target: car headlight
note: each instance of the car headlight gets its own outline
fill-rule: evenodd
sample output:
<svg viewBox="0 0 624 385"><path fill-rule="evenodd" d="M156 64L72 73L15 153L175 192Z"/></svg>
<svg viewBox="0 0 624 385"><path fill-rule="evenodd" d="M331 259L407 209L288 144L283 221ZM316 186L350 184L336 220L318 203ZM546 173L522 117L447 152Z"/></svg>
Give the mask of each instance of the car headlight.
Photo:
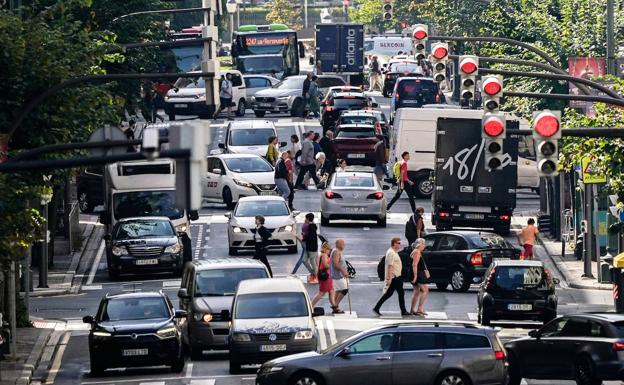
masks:
<svg viewBox="0 0 624 385"><path fill-rule="evenodd" d="M280 366L266 366L262 368L262 372L265 373L273 373L282 371L284 368Z"/></svg>
<svg viewBox="0 0 624 385"><path fill-rule="evenodd" d="M178 224L180 225L176 225L175 228L176 232L180 233L188 231L187 230L187 224Z"/></svg>
<svg viewBox="0 0 624 385"><path fill-rule="evenodd" d="M112 334L108 332L100 330L101 331L94 331L93 334L94 337L99 337L103 338L110 337Z"/></svg>
<svg viewBox="0 0 624 385"><path fill-rule="evenodd" d="M293 226L291 225L285 225L287 226L283 226L278 229L278 232L291 232L293 230Z"/></svg>
<svg viewBox="0 0 624 385"><path fill-rule="evenodd" d="M236 226L232 226L232 231L235 233L247 233L247 230L244 228Z"/></svg>
<svg viewBox="0 0 624 385"><path fill-rule="evenodd" d="M235 184L239 185L240 186L251 188L253 188L253 184L248 182L237 179L234 178L233 180Z"/></svg>
<svg viewBox="0 0 624 385"><path fill-rule="evenodd" d="M156 334L160 338L171 338L176 336L176 328L173 326L168 326L158 330Z"/></svg>
<svg viewBox="0 0 624 385"><path fill-rule="evenodd" d="M283 101L288 101L286 100L290 99L290 96L283 96L285 97L280 97L276 99Z"/></svg>
<svg viewBox="0 0 624 385"><path fill-rule="evenodd" d="M310 330L303 330L296 332L294 339L297 340L309 339L313 338L313 332Z"/></svg>
<svg viewBox="0 0 624 385"><path fill-rule="evenodd" d="M198 94L193 97L196 99L200 99L205 98L205 93L200 93L202 94Z"/></svg>
<svg viewBox="0 0 624 385"><path fill-rule="evenodd" d="M175 243L174 245L171 245L165 248L164 252L167 253L178 253L180 250L181 249L179 243Z"/></svg>
<svg viewBox="0 0 624 385"><path fill-rule="evenodd" d="M251 338L249 334L245 333L234 333L232 336L232 340L236 342L250 342L251 340Z"/></svg>
<svg viewBox="0 0 624 385"><path fill-rule="evenodd" d="M128 253L127 249L123 246L114 246L112 249L112 254L116 256L119 256L128 255Z"/></svg>
<svg viewBox="0 0 624 385"><path fill-rule="evenodd" d="M255 96L251 96L250 99L250 100L252 103L256 101L256 100Z"/></svg>
<svg viewBox="0 0 624 385"><path fill-rule="evenodd" d="M213 315L210 313L195 313L194 317L196 321L202 321L202 320L207 323L212 321L213 319Z"/></svg>

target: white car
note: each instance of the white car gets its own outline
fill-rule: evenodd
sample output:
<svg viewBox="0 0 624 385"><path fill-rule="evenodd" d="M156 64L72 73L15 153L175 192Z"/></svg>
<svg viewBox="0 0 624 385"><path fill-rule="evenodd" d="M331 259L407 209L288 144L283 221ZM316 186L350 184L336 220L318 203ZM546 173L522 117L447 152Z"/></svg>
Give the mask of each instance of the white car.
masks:
<svg viewBox="0 0 624 385"><path fill-rule="evenodd" d="M259 75L253 74L247 75L243 75L244 81L246 88L246 96L248 101L252 97L259 91L271 88L275 85L281 81L273 77L265 75Z"/></svg>
<svg viewBox="0 0 624 385"><path fill-rule="evenodd" d="M274 196L241 197L232 213L225 213L229 219L227 228L228 234L229 254L234 255L240 251L251 251L255 250L252 230L255 226L255 216L260 215L265 218L265 227L272 232L272 236L269 240L267 246L268 250L286 249L291 253L297 253L296 222L296 217L300 212L290 210L286 202L282 197Z"/></svg>
<svg viewBox="0 0 624 385"><path fill-rule="evenodd" d="M230 122L226 128L225 138L225 142L217 144L225 153L238 154L253 154L261 156L265 156L267 150L268 138L272 136L277 136L277 132L274 123L268 120L253 119L255 120L242 120ZM286 146L287 142L281 142L280 147Z"/></svg>
<svg viewBox="0 0 624 385"><path fill-rule="evenodd" d="M249 154L221 154L209 156L207 160L207 171L202 184L202 196L204 200L221 202L225 203L228 209L233 209L239 199L246 196L269 195L277 195L275 188L274 169L265 159L257 155Z"/></svg>

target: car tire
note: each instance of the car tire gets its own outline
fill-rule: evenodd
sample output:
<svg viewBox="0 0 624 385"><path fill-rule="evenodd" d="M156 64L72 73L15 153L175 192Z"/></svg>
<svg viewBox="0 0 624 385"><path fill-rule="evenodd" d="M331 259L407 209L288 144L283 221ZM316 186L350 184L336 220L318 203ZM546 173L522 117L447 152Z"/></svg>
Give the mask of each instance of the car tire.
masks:
<svg viewBox="0 0 624 385"><path fill-rule="evenodd" d="M463 270L460 268L455 268L452 272L450 282L452 290L456 292L467 292L470 287L470 281Z"/></svg>
<svg viewBox="0 0 624 385"><path fill-rule="evenodd" d="M330 222L329 218L328 218L321 216L321 225L324 226L330 226Z"/></svg>
<svg viewBox="0 0 624 385"><path fill-rule="evenodd" d="M246 104L245 100L241 98L238 103L237 110L235 111L235 115L241 117L242 117L245 115L246 109Z"/></svg>
<svg viewBox="0 0 624 385"><path fill-rule="evenodd" d="M261 118L265 116L266 112L264 111L254 111L255 116L259 118Z"/></svg>
<svg viewBox="0 0 624 385"><path fill-rule="evenodd" d="M116 281L118 280L120 275L119 271L109 267L108 270L108 275L110 280L112 281Z"/></svg>
<svg viewBox="0 0 624 385"><path fill-rule="evenodd" d="M441 291L446 291L448 286L448 283L436 283L436 288Z"/></svg>
<svg viewBox="0 0 624 385"><path fill-rule="evenodd" d="M574 367L574 379L577 385L598 385L602 384L602 380L595 379L595 367L593 362L590 357L586 355L581 355L576 361Z"/></svg>
<svg viewBox="0 0 624 385"><path fill-rule="evenodd" d="M168 114L168 117L170 121L175 121L176 117L177 116L173 113L169 113L171 114Z"/></svg>
<svg viewBox="0 0 624 385"><path fill-rule="evenodd" d="M230 210L234 209L235 205L233 201L231 190L227 187L225 187L222 194L223 198L223 202L226 206L228 210Z"/></svg>
<svg viewBox="0 0 624 385"><path fill-rule="evenodd" d="M429 177L425 176L421 176L415 180L414 187L414 192L418 197L427 199L431 197L433 192L434 186L433 182L431 181Z"/></svg>
<svg viewBox="0 0 624 385"><path fill-rule="evenodd" d="M186 262L191 262L192 260L192 253L193 255L192 247L192 243L191 239L187 236L182 236L183 251L183 255L182 260L183 258L181 270Z"/></svg>
<svg viewBox="0 0 624 385"><path fill-rule="evenodd" d="M435 382L436 385L470 385L471 383L469 377L465 374L459 371L453 370L451 371L447 371L440 374L437 378Z"/></svg>
<svg viewBox="0 0 624 385"><path fill-rule="evenodd" d="M234 360L230 358L229 363L229 373L232 374L239 374L241 371L241 363L238 361Z"/></svg>
<svg viewBox="0 0 624 385"><path fill-rule="evenodd" d="M316 374L312 372L304 372L300 373L296 373L289 379L288 384L291 385L322 385L324 384L320 377Z"/></svg>
<svg viewBox="0 0 624 385"><path fill-rule="evenodd" d="M83 191L79 191L78 194L78 200L80 211L83 213L92 213L95 206L89 199L89 197L87 193Z"/></svg>
<svg viewBox="0 0 624 385"><path fill-rule="evenodd" d="M377 220L377 225L380 227L385 228L387 225L387 219L385 215L383 218Z"/></svg>
<svg viewBox="0 0 624 385"><path fill-rule="evenodd" d="M180 355L176 360L171 366L171 371L174 373L181 373L184 369L185 364L184 355L180 353Z"/></svg>
<svg viewBox="0 0 624 385"><path fill-rule="evenodd" d="M305 107L302 100L298 98L293 103L291 110L291 116L294 117L303 117L304 113L304 109Z"/></svg>
<svg viewBox="0 0 624 385"><path fill-rule="evenodd" d="M287 248L287 252L292 254L293 253L297 253L298 249L298 246L296 245L294 246L290 246Z"/></svg>
<svg viewBox="0 0 624 385"><path fill-rule="evenodd" d="M507 385L520 385L522 381L521 368L520 368L518 360L513 352L508 351L508 364L509 364Z"/></svg>

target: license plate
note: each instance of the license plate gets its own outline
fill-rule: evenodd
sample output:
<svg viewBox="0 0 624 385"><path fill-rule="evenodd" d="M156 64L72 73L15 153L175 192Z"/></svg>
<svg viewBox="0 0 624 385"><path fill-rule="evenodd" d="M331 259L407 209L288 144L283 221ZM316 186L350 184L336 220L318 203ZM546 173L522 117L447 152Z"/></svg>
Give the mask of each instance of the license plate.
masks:
<svg viewBox="0 0 624 385"><path fill-rule="evenodd" d="M154 265L158 264L158 259L144 259L142 260L137 260L135 261L136 265Z"/></svg>
<svg viewBox="0 0 624 385"><path fill-rule="evenodd" d="M277 192L273 191L261 191L260 194L262 196L273 196L277 195Z"/></svg>
<svg viewBox="0 0 624 385"><path fill-rule="evenodd" d="M345 211L350 212L364 212L365 208L363 207L347 207L346 206Z"/></svg>
<svg viewBox="0 0 624 385"><path fill-rule="evenodd" d="M532 309L532 304L508 304L508 310L513 311L531 311Z"/></svg>
<svg viewBox="0 0 624 385"><path fill-rule="evenodd" d="M365 158L365 154L349 154L348 153L347 158Z"/></svg>
<svg viewBox="0 0 624 385"><path fill-rule="evenodd" d="M174 107L177 108L186 108L189 106L186 104L174 104Z"/></svg>
<svg viewBox="0 0 624 385"><path fill-rule="evenodd" d="M270 108L271 106L271 104L269 103L259 103L259 106L262 107L266 107Z"/></svg>
<svg viewBox="0 0 624 385"><path fill-rule="evenodd" d="M482 214L464 214L464 217L467 219L476 219L481 220L479 219L484 219L484 215Z"/></svg>
<svg viewBox="0 0 624 385"><path fill-rule="evenodd" d="M124 349L122 353L124 357L131 356L141 356L148 355L148 349L146 348L142 349Z"/></svg>
<svg viewBox="0 0 624 385"><path fill-rule="evenodd" d="M260 347L260 351L265 352L271 352L282 351L286 351L286 344L277 344L275 345L261 345Z"/></svg>

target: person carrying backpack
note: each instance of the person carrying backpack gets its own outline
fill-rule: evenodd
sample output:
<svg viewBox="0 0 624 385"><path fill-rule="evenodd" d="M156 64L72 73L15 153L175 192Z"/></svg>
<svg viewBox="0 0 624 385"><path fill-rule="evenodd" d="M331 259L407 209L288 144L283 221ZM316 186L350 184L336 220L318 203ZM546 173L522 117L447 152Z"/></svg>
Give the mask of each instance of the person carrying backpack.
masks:
<svg viewBox="0 0 624 385"><path fill-rule="evenodd" d="M405 236L408 241L408 245L412 245L418 238L422 238L425 234L424 217L423 219L424 212L424 208L418 207L415 212L408 220L405 225Z"/></svg>
<svg viewBox="0 0 624 385"><path fill-rule="evenodd" d="M415 212L416 210L413 192L413 188L414 182L409 179L407 170L408 162L410 158L410 153L406 151L401 154L402 160L399 165L400 171L400 176L397 181L397 191L395 195L390 202L387 207L387 211L391 211L390 210L392 206L400 197L404 191L407 193L412 212ZM396 163L392 170L396 169ZM396 177L396 170L395 175Z"/></svg>

